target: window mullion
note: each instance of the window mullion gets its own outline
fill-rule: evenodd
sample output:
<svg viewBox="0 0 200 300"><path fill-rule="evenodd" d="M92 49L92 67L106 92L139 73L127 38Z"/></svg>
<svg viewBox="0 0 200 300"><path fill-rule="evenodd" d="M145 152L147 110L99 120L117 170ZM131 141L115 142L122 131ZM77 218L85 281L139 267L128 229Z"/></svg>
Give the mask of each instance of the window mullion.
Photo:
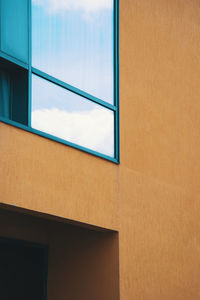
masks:
<svg viewBox="0 0 200 300"><path fill-rule="evenodd" d="M113 111L115 111L117 110L116 106L110 104L102 100L87 93L79 89L64 82L37 69L32 67L32 73L55 84L64 88L80 96L98 104Z"/></svg>
<svg viewBox="0 0 200 300"><path fill-rule="evenodd" d="M32 58L32 14L31 9L32 5L31 0L29 0L28 11L28 24L29 28L28 35L28 50L29 58L28 63L29 61L28 78L28 126L31 127L31 108L32 90L32 74L31 70Z"/></svg>

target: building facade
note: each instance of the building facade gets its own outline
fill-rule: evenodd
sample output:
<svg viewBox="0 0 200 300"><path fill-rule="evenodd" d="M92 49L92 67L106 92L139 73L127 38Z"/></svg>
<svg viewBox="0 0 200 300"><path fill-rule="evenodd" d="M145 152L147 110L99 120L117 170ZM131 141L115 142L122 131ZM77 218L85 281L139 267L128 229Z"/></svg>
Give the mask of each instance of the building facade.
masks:
<svg viewBox="0 0 200 300"><path fill-rule="evenodd" d="M43 298L47 295L48 299L93 300L161 300L198 300L200 296L199 278L200 274L200 204L199 197L200 165L199 161L200 145L199 132L200 118L199 114L200 104L200 38L200 8L199 1L167 0L120 0L119 14L120 110L120 163L97 156L22 129L2 121L0 125L0 237L14 241L24 241L30 245L44 245L48 252L45 272Z"/></svg>

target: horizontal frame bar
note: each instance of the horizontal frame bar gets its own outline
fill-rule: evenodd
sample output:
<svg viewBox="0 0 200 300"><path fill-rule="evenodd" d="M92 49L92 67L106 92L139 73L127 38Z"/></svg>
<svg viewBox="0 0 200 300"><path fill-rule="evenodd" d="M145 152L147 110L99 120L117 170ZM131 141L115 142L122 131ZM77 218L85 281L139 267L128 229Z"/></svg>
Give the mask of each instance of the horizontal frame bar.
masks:
<svg viewBox="0 0 200 300"><path fill-rule="evenodd" d="M29 69L29 65L9 55L0 50L0 57L9 61L10 62L11 62L27 70Z"/></svg>
<svg viewBox="0 0 200 300"><path fill-rule="evenodd" d="M89 149L78 145L62 139L49 134L32 128L16 122L2 117L0 117L0 122L2 122L4 123L18 128L29 132L54 141L71 147L76 148L76 149L87 153L106 160L110 161L114 163L119 164L118 160L114 158Z"/></svg>
<svg viewBox="0 0 200 300"><path fill-rule="evenodd" d="M58 79L43 72L37 69L32 67L32 73L55 84L72 92L76 94L100 105L113 111L117 111L117 107L106 102L85 92Z"/></svg>

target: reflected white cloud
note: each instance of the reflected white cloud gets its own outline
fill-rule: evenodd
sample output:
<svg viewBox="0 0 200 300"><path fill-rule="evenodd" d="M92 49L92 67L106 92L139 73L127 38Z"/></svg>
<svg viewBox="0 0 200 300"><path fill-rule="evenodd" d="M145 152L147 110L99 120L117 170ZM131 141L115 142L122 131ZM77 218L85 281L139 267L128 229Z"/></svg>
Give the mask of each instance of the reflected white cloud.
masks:
<svg viewBox="0 0 200 300"><path fill-rule="evenodd" d="M113 116L112 112L106 109L95 109L88 111L80 112L69 112L65 110L60 110L56 108L49 109L39 109L32 111L32 127L71 142L112 157L114 156L114 140L113 136L114 128Z"/></svg>
<svg viewBox="0 0 200 300"><path fill-rule="evenodd" d="M93 12L97 12L101 10L108 9L112 9L113 5L113 1L111 0L32 0L35 5L40 5L45 7L43 8L48 8L48 12L55 13L59 11L66 10L81 10L85 12L86 13Z"/></svg>

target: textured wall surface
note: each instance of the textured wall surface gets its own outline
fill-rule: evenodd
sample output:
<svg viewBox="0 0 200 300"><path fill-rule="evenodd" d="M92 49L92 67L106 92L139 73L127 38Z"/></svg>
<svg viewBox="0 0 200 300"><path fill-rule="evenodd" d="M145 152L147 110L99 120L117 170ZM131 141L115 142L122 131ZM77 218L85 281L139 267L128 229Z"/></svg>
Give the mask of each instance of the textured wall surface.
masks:
<svg viewBox="0 0 200 300"><path fill-rule="evenodd" d="M121 0L121 36L120 50L121 86L120 90L121 100L121 161L119 182L120 190L120 236L121 300L170 300L200 300L200 162L199 158L200 154L200 1L193 0Z"/></svg>
<svg viewBox="0 0 200 300"><path fill-rule="evenodd" d="M116 165L69 147L4 124L0 122L0 178L1 202L21 207L51 214L83 222L113 229L117 228L117 196Z"/></svg>
<svg viewBox="0 0 200 300"><path fill-rule="evenodd" d="M0 180L1 202L108 228L119 230L120 244L120 286L121 300L200 300L200 158L200 0L120 0L120 100L121 164L118 166L103 160L1 123L0 128Z"/></svg>

